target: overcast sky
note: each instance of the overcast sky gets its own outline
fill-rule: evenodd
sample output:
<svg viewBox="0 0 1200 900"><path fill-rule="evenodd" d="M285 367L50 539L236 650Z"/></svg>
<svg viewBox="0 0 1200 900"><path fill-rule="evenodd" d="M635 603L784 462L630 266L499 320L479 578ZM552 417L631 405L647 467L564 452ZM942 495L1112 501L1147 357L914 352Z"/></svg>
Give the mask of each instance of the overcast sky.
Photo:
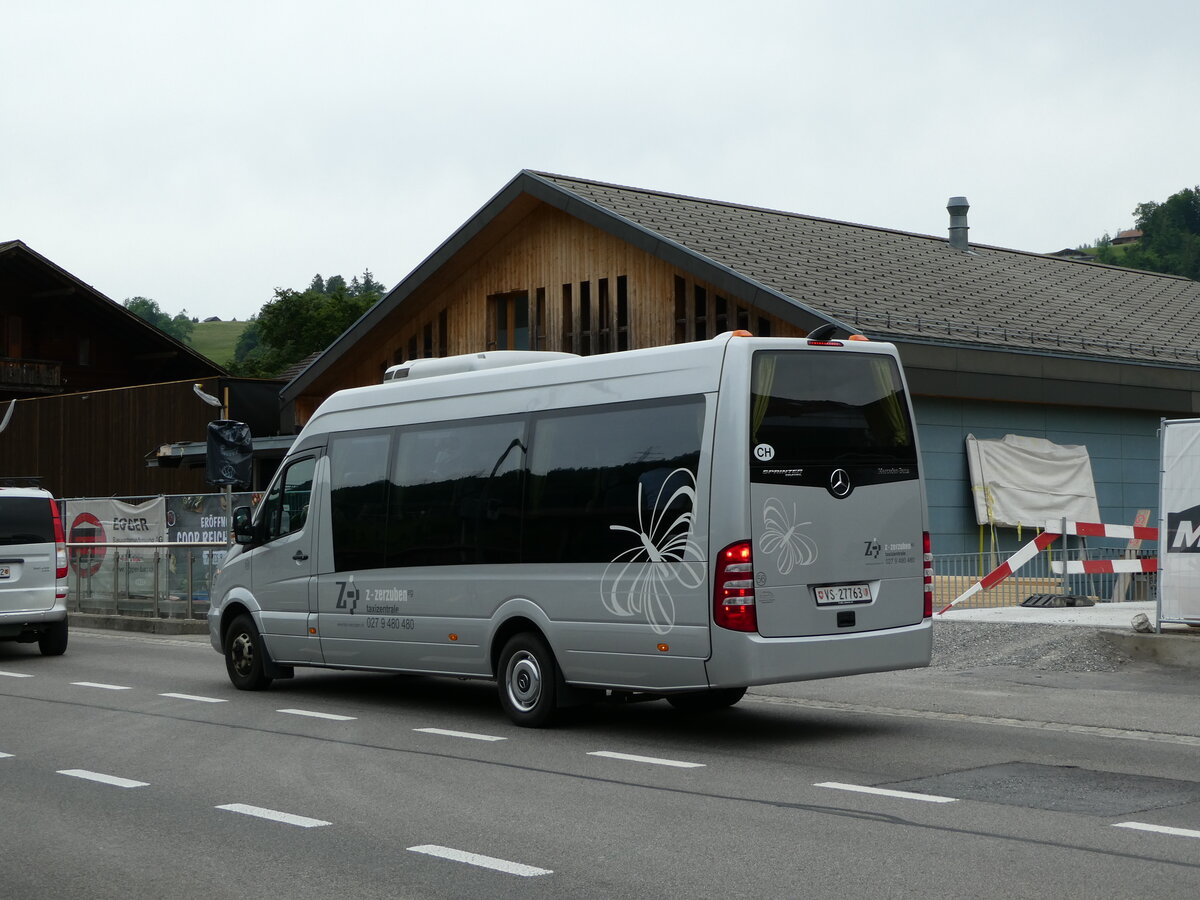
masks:
<svg viewBox="0 0 1200 900"><path fill-rule="evenodd" d="M1132 224L1134 206L1200 183L1199 51L1200 2L1079 2L659 0L440 2L238 2L0 0L0 240L18 239L118 302L137 294L155 299L166 312L248 319L281 287L305 288L314 274L351 276L366 269L391 288L523 168L945 236L949 196L969 197L971 241L1039 252L1071 247Z"/></svg>

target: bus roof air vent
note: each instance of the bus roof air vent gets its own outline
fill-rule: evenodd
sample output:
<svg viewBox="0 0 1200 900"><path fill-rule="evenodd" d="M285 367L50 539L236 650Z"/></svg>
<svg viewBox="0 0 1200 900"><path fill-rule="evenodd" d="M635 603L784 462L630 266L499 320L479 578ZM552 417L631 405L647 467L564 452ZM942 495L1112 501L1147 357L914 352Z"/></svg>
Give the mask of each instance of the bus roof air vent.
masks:
<svg viewBox="0 0 1200 900"><path fill-rule="evenodd" d="M405 363L389 367L384 374L384 383L405 379L423 378L482 370L540 363L561 359L576 358L577 354L549 351L490 351L486 352L439 358L416 359Z"/></svg>

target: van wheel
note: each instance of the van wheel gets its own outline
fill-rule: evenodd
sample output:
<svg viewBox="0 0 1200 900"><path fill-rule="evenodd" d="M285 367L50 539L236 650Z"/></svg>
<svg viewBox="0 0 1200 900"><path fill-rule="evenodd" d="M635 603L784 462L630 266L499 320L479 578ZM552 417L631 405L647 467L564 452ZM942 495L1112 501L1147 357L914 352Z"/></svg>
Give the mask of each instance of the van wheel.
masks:
<svg viewBox="0 0 1200 900"><path fill-rule="evenodd" d="M735 704L743 697L748 688L740 687L667 695L666 700L678 710L689 712L698 712L711 711L726 708Z"/></svg>
<svg viewBox="0 0 1200 900"><path fill-rule="evenodd" d="M556 709L558 672L553 655L543 640L533 632L514 635L504 646L499 658L498 681L499 698L504 711L516 725L526 727L541 727L549 722Z"/></svg>
<svg viewBox="0 0 1200 900"><path fill-rule="evenodd" d="M58 656L64 654L68 644L68 621L64 620L52 624L38 635L38 643L41 654L47 656Z"/></svg>
<svg viewBox="0 0 1200 900"><path fill-rule="evenodd" d="M264 674L263 662L265 653L259 633L251 617L245 613L236 617L230 625L225 635L224 645L226 666L229 677L234 686L241 690L263 690L269 687L273 679Z"/></svg>

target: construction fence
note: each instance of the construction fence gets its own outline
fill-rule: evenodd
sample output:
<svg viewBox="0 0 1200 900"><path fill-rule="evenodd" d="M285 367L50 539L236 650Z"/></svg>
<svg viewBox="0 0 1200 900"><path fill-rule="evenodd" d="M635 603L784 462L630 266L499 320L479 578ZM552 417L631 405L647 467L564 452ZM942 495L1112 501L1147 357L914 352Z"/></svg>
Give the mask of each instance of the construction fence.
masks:
<svg viewBox="0 0 1200 900"><path fill-rule="evenodd" d="M68 560L68 610L77 612L162 618L201 619L207 614L212 578L227 552L231 518L225 493L137 498L75 498L62 501ZM234 493L231 507L250 506L257 502L258 494Z"/></svg>
<svg viewBox="0 0 1200 900"><path fill-rule="evenodd" d="M212 577L224 558L228 545L230 521L224 493L146 498L77 498L62 501L68 544L68 609L79 612L198 620L207 614ZM957 608L1016 606L1034 595L1061 594L1084 596L1097 601L1155 599L1157 573L1114 574L1110 573L1055 574L1051 564L1079 560L1154 558L1157 549L1126 550L1080 546L1063 549L1056 542L992 588L975 593ZM1007 559L992 551L966 554L943 554L934 556L934 609L941 609ZM255 505L259 494L233 493L232 507Z"/></svg>
<svg viewBox="0 0 1200 900"><path fill-rule="evenodd" d="M1158 555L1155 547L1133 551L1107 548L1072 547L1065 550L1057 545L1052 545L992 588L980 591L954 608L1002 607L1019 605L1031 596L1048 594L1082 596L1097 602L1124 601L1147 601L1155 599L1157 572L1056 574L1051 564L1075 561L1153 559ZM1006 560L1006 556L984 553L934 555L934 610L942 609Z"/></svg>

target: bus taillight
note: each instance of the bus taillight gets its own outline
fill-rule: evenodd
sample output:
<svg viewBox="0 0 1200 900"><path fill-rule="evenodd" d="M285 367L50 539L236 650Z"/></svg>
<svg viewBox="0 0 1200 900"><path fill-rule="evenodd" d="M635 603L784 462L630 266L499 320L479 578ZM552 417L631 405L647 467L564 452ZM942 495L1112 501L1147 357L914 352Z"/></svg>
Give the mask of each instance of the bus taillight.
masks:
<svg viewBox="0 0 1200 900"><path fill-rule="evenodd" d="M933 614L933 559L931 549L931 538L929 532L923 532L923 618L930 618Z"/></svg>
<svg viewBox="0 0 1200 900"><path fill-rule="evenodd" d="M755 600L751 543L747 541L732 544L719 553L714 582L714 621L718 626L737 631L754 632L758 630Z"/></svg>

